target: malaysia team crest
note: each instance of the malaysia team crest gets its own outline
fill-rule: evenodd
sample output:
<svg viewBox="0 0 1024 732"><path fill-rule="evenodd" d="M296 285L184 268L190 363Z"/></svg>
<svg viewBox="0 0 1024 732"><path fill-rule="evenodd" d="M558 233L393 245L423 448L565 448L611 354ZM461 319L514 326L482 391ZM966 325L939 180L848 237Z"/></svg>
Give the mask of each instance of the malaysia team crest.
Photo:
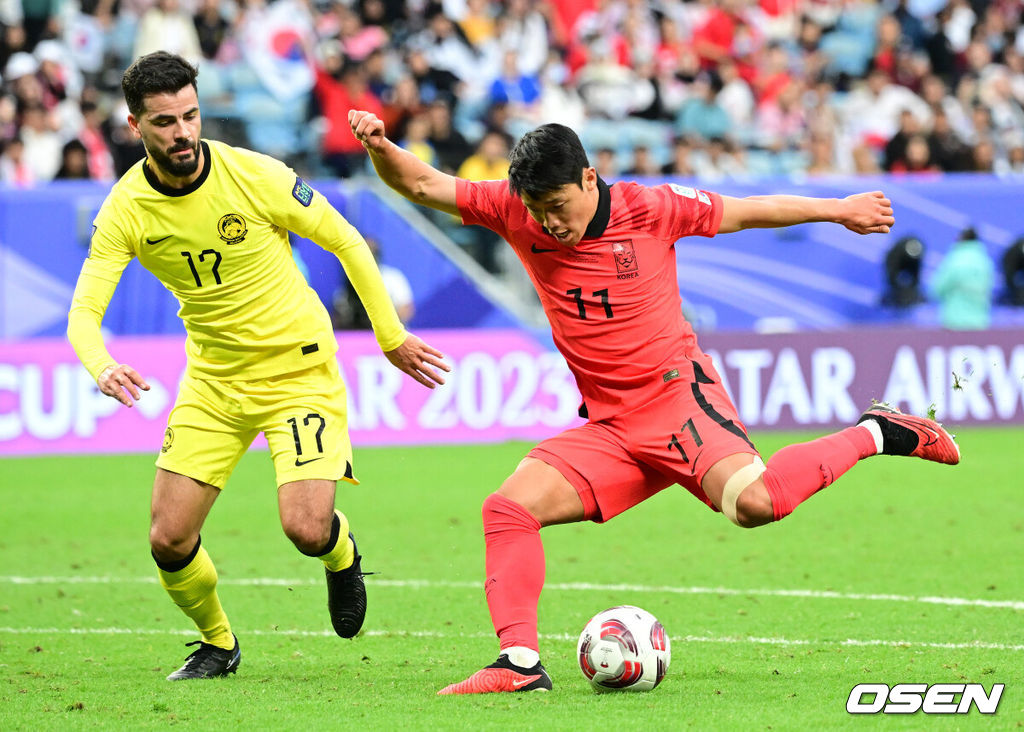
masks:
<svg viewBox="0 0 1024 732"><path fill-rule="evenodd" d="M612 243L612 251L619 276L624 275L628 277L635 277L638 270L638 264L632 241L619 241Z"/></svg>
<svg viewBox="0 0 1024 732"><path fill-rule="evenodd" d="M234 213L230 213L221 217L217 225L219 237L227 244L230 245L239 243L243 241L247 234L247 226L245 220L241 215Z"/></svg>
<svg viewBox="0 0 1024 732"><path fill-rule="evenodd" d="M173 445L174 438L174 434L172 429L169 425L165 431L164 439L161 448L161 453L167 453Z"/></svg>

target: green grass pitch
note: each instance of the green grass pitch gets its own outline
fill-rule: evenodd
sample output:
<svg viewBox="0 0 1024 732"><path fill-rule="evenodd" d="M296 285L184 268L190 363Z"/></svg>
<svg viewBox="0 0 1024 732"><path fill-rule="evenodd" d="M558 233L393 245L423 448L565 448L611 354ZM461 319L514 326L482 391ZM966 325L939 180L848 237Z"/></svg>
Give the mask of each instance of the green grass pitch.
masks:
<svg viewBox="0 0 1024 732"><path fill-rule="evenodd" d="M153 455L0 459L0 729L318 729L856 729L881 726L902 729L1007 729L1024 725L1024 515L1021 508L1020 454L1024 433L1016 429L972 429L958 434L965 458L956 469L898 457L867 460L779 524L750 531L738 529L675 487L605 525L581 524L544 529L548 581L540 605L542 656L556 687L550 694L436 697L436 690L494 660L497 648L482 592L483 554L479 506L529 448L526 444L355 450L360 487L341 486L337 503L349 516L368 570L369 613L363 634L350 642L330 635L321 565L295 552L279 528L269 455L248 454L214 507L203 539L220 572L220 595L242 645L243 661L237 676L205 682L168 683L163 677L181 663L196 635L156 582L146 540ZM575 637L593 612L624 602L646 608L662 620L672 640L672 663L664 683L650 694L593 694L575 665ZM854 717L844 710L851 687L871 682L1006 684L997 715ZM760 434L758 444L765 455L806 435Z"/></svg>

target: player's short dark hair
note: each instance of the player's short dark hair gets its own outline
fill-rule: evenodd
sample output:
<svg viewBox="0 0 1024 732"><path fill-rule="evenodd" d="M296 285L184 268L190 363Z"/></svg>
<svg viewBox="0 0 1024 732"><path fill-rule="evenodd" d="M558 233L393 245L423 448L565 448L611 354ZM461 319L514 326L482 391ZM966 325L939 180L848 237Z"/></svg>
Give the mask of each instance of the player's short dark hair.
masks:
<svg viewBox="0 0 1024 732"><path fill-rule="evenodd" d="M162 51L158 51L143 56L136 60L124 73L121 84L125 99L131 114L137 117L144 112L144 98L149 95L164 93L174 94L189 84L197 90L198 69L180 56Z"/></svg>
<svg viewBox="0 0 1024 732"><path fill-rule="evenodd" d="M586 153L579 138L573 130L561 124L551 123L539 127L523 136L509 154L509 189L517 195L524 193L535 199L568 184L575 184L582 187L582 171L590 166Z"/></svg>

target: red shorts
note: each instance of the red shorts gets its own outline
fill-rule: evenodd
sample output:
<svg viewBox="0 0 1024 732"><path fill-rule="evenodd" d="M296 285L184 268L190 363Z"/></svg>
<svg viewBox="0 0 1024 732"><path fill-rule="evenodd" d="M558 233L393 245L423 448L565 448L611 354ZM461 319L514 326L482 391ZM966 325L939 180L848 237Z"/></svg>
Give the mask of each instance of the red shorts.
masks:
<svg viewBox="0 0 1024 732"><path fill-rule="evenodd" d="M704 475L719 460L736 453L757 454L709 357L703 355L679 368L680 377L669 381L662 396L638 409L598 422L590 422L541 442L528 455L556 468L576 489L584 505L586 520L604 522L673 484L681 485L710 507L716 509L701 487Z"/></svg>

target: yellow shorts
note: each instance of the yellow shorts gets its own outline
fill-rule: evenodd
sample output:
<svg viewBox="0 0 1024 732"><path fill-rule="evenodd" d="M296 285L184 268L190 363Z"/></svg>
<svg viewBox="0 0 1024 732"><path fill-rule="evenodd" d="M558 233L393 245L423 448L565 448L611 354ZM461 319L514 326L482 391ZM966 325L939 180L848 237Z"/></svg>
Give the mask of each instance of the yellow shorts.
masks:
<svg viewBox="0 0 1024 732"><path fill-rule="evenodd" d="M351 446L347 428L346 390L336 359L332 359L303 371L258 380L234 381L199 379L186 375L169 418L164 440L156 466L222 488L239 460L260 432L266 435L275 468L278 485L300 480L320 479L356 481L353 476Z"/></svg>

